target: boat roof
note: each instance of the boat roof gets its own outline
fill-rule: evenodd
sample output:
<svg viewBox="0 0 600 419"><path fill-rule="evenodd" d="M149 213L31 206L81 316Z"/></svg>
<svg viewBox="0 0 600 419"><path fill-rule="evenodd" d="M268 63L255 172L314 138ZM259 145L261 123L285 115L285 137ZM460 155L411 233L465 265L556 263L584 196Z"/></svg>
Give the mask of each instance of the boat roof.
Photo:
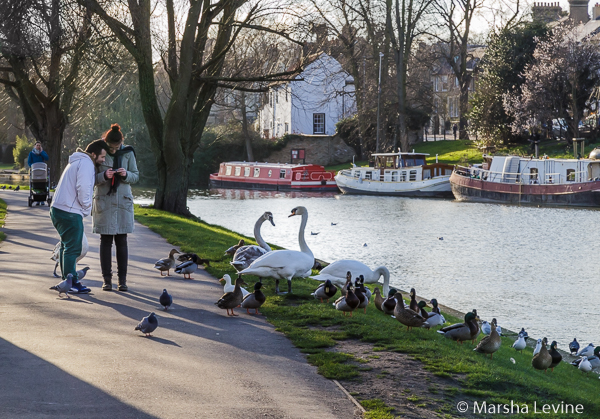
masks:
<svg viewBox="0 0 600 419"><path fill-rule="evenodd" d="M260 166L283 167L288 168L311 167L321 167L323 166L312 164L302 164L280 163L257 162L235 161L230 161L226 162L222 162L221 164L234 165L245 165Z"/></svg>
<svg viewBox="0 0 600 419"><path fill-rule="evenodd" d="M484 154L483 153L482 158L486 159L490 159L490 160L495 158L502 159L510 157L517 157L521 160L531 161L532 160L539 160L543 161L548 160L561 161L568 162L583 161L596 162L600 162L600 160L587 158L560 158L550 157L546 158L540 157L536 159L535 157L525 156L509 155L495 156Z"/></svg>
<svg viewBox="0 0 600 419"><path fill-rule="evenodd" d="M425 153L405 152L398 152L394 153L374 153L370 155L373 156L390 156L408 155L428 156L431 154Z"/></svg>

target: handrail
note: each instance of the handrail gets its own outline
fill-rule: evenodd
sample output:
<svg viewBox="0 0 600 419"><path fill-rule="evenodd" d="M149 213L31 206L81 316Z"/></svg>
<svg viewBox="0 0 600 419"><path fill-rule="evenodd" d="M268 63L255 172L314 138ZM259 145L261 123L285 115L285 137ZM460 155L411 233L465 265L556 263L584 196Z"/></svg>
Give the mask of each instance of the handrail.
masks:
<svg viewBox="0 0 600 419"><path fill-rule="evenodd" d="M453 171L459 175L478 178L497 183L519 183L519 177L529 177L529 184L536 180L531 177L539 178L539 173L515 172L517 173L491 171L477 167L469 167L457 165ZM576 181L560 181L567 176L560 173L546 173L544 176L545 180L544 184L568 184ZM574 171L568 174L576 177L579 175L586 174L588 170L583 170L581 171ZM584 179L579 182L586 182ZM508 178L508 181L503 180ZM499 177L500 181L497 180Z"/></svg>

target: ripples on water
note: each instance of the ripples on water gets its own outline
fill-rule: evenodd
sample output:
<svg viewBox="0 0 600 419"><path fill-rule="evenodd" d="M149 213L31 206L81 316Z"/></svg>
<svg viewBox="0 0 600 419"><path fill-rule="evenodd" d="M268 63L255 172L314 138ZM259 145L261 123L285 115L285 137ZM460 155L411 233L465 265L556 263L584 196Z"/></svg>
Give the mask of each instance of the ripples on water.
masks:
<svg viewBox="0 0 600 419"><path fill-rule="evenodd" d="M437 298L439 302L461 311L477 309L481 319L497 318L500 325L516 331L524 326L531 337L547 336L549 341L557 340L560 348L568 350L568 343L575 337L583 344L600 344L600 323L595 321L600 303L600 286L598 280L598 235L596 229L599 211L590 209L555 208L468 203L447 200L388 197L352 196L329 193L287 193L220 189L209 191L191 191L188 203L190 211L204 220L252 237L254 223L264 211L272 211L276 227L263 223L262 235L267 242L291 249L299 249L297 237L301 217L287 218L292 208L301 205L310 210L305 239L317 258L330 262L340 259L358 259L373 268L384 264L391 272L391 285L407 290L414 287L419 295L429 298ZM151 202L152 194L140 195L136 202Z"/></svg>

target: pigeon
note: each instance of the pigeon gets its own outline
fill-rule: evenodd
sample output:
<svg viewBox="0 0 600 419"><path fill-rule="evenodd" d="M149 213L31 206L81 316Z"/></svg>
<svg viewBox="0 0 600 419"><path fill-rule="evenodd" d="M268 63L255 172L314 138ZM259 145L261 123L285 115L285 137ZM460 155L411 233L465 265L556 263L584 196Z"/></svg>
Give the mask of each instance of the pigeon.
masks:
<svg viewBox="0 0 600 419"><path fill-rule="evenodd" d="M161 305L165 308L165 312L172 304L172 300L173 302L172 296L168 293L166 289L163 289L163 291L159 298L159 301Z"/></svg>
<svg viewBox="0 0 600 419"><path fill-rule="evenodd" d="M154 311L147 316L143 318L141 322L138 324L134 330L140 330L143 334L144 332L146 337L152 336L151 334L158 326L158 321L156 317Z"/></svg>
<svg viewBox="0 0 600 419"><path fill-rule="evenodd" d="M6 185L2 185L1 189L4 190L6 189Z"/></svg>
<svg viewBox="0 0 600 419"><path fill-rule="evenodd" d="M594 355L594 346L591 342L587 347L581 349L577 352L576 356L581 356L590 357Z"/></svg>
<svg viewBox="0 0 600 419"><path fill-rule="evenodd" d="M515 350L522 352L522 351L526 346L526 342L524 336L520 333L519 332L518 338L514 343L512 346Z"/></svg>
<svg viewBox="0 0 600 419"><path fill-rule="evenodd" d="M20 189L20 185L17 185L15 189L13 190L15 191L19 191Z"/></svg>
<svg viewBox="0 0 600 419"><path fill-rule="evenodd" d="M67 295L67 298L70 298L67 292L71 290L72 284L73 275L69 273L66 279L55 285L51 287L50 288L50 289L58 291L60 297L61 294L64 293Z"/></svg>
<svg viewBox="0 0 600 419"><path fill-rule="evenodd" d="M82 269L77 271L79 281L80 280L82 280L86 275L88 270L90 269L88 265L87 267L86 267Z"/></svg>
<svg viewBox="0 0 600 419"><path fill-rule="evenodd" d="M584 356L579 364L578 368L583 372L588 372L592 370L592 366L590 362L588 360L587 356Z"/></svg>
<svg viewBox="0 0 600 419"><path fill-rule="evenodd" d="M537 342L536 346L533 352L534 357L537 353L541 352L540 351L542 346L542 339L538 339Z"/></svg>
<svg viewBox="0 0 600 419"><path fill-rule="evenodd" d="M580 346L578 342L577 343L576 338L574 338L574 340L569 344L569 348L572 356L573 355L579 350Z"/></svg>
<svg viewBox="0 0 600 419"><path fill-rule="evenodd" d="M10 185L8 189L11 189L12 191L12 185Z"/></svg>

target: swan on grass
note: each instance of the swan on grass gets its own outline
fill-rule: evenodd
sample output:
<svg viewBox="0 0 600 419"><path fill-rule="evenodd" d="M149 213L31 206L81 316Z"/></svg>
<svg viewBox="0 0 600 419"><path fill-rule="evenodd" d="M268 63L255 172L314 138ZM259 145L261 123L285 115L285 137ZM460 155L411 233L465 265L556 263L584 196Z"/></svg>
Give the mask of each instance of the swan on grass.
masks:
<svg viewBox="0 0 600 419"><path fill-rule="evenodd" d="M269 221L274 226L275 226L272 213L267 211L256 221L254 228L254 236L258 245L249 245L243 246L237 249L234 255L233 260L230 264L239 272L247 268L257 259L268 252L271 252L271 248L263 239L260 232L261 226L265 221Z"/></svg>
<svg viewBox="0 0 600 419"><path fill-rule="evenodd" d="M288 283L288 292L291 293L292 285L292 278L303 277L308 277L315 262L313 254L307 245L304 237L304 233L308 217L308 210L304 207L300 206L292 209L290 217L297 215L301 215L302 219L299 231L298 238L301 251L287 250L277 250L269 252L258 258L247 268L238 273L243 274L255 275L261 278L274 278L276 281L276 293L279 293L279 280L286 279Z"/></svg>
<svg viewBox="0 0 600 419"><path fill-rule="evenodd" d="M383 276L383 293L384 297L388 295L389 291L389 283L390 275L389 271L386 267L381 266L373 270L363 263L355 260L339 260L332 263L320 271L319 275L311 276L311 278L320 281L325 281L328 279L333 283L337 285L344 286L346 282L346 275L348 271L352 272L352 275L357 276L363 275L364 279L364 282L369 284L378 282L380 277Z"/></svg>

